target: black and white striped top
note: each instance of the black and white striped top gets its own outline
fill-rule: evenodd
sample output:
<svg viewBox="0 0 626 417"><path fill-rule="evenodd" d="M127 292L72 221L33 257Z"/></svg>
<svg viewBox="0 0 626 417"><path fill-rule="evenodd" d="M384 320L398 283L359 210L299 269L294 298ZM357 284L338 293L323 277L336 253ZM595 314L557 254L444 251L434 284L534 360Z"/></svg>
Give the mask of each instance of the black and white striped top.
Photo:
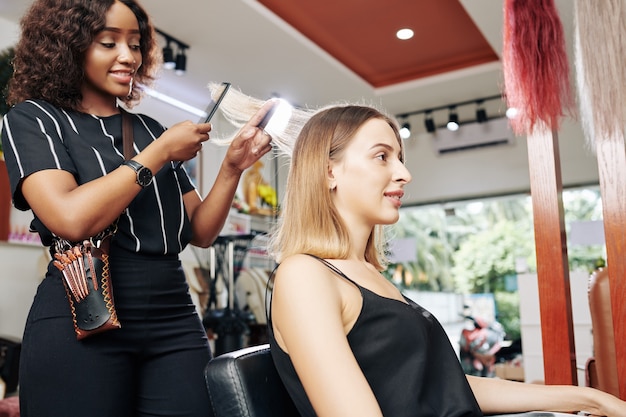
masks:
<svg viewBox="0 0 626 417"><path fill-rule="evenodd" d="M13 107L4 117L2 131L2 141L5 160L9 175L14 206L22 211L30 208L22 195L20 186L22 179L35 172L48 169L61 169L71 173L80 185L105 175L119 167L124 162L121 114L103 117L72 111L61 110L42 100L28 100ZM184 207L182 195L195 189L184 168L174 169L175 164L169 163L157 172L151 185L140 192L121 215L115 240L117 244L128 250L150 254L177 254L190 242L192 231ZM139 152L160 136L166 129L159 123L146 115L133 114L133 123L135 152ZM45 245L50 232L39 223L39 232ZM80 210L80 207L68 207L68 210Z"/></svg>

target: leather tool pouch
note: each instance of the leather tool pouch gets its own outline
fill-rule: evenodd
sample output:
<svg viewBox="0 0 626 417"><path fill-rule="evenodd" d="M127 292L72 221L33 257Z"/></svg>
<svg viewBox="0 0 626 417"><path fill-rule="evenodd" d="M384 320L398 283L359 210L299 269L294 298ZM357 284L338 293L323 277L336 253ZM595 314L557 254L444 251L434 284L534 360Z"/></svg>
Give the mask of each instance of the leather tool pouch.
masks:
<svg viewBox="0 0 626 417"><path fill-rule="evenodd" d="M110 278L108 255L108 244L114 230L104 238L96 241L98 246L90 240L86 240L81 244L73 245L66 241L57 240L54 264L63 274L63 280L71 310L76 335L79 340L94 334L121 327L115 309L112 285Z"/></svg>

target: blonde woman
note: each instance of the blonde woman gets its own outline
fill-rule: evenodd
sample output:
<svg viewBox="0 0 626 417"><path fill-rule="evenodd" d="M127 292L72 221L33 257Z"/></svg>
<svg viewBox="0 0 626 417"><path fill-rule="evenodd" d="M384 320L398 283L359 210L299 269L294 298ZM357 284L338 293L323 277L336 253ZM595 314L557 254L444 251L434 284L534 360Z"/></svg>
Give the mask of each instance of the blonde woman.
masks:
<svg viewBox="0 0 626 417"><path fill-rule="evenodd" d="M380 272L385 267L383 227L397 221L405 187L412 179L404 163L404 151L396 123L377 110L367 106L341 105L320 110L305 124L295 142L279 224L274 237L272 250L279 265L275 272L269 322L271 351L277 370L302 416L376 417L471 416L541 410L568 412L584 411L596 415L626 417L626 403L606 393L589 388L570 386L544 386L465 375L447 336L435 317L399 292Z"/></svg>

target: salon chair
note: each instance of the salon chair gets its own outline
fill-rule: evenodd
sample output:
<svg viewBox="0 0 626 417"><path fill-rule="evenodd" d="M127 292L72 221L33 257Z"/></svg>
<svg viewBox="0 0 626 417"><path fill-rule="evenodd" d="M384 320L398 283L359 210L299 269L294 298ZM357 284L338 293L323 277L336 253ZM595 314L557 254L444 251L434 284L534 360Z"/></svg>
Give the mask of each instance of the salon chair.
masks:
<svg viewBox="0 0 626 417"><path fill-rule="evenodd" d="M269 344L265 344L245 348L223 354L212 359L205 369L205 377L213 413L213 417L298 417L299 415L276 370L271 356Z"/></svg>
<svg viewBox="0 0 626 417"><path fill-rule="evenodd" d="M19 365L21 350L21 339L5 335L0 335L0 379L3 380L6 385L6 394L12 394L16 392L18 387ZM0 399L2 399L1 394Z"/></svg>
<svg viewBox="0 0 626 417"><path fill-rule="evenodd" d="M297 410L285 388L274 366L270 351L269 344L263 344L225 353L212 359L205 369L205 377L212 409L212 417L299 417ZM514 414L494 415L490 417L574 417L570 414L545 412L528 412Z"/></svg>
<svg viewBox="0 0 626 417"><path fill-rule="evenodd" d="M590 276L588 294L592 325L594 354L586 363L586 373L587 385L615 395L619 396L616 353L611 304L611 297L609 284L608 269L604 268L596 271Z"/></svg>

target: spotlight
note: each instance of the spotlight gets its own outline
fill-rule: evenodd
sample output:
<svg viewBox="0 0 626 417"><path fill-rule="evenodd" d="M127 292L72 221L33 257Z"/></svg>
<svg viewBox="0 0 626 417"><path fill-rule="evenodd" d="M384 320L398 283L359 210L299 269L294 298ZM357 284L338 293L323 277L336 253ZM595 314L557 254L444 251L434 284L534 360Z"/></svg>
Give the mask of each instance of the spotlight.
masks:
<svg viewBox="0 0 626 417"><path fill-rule="evenodd" d="M517 116L519 112L517 108L513 107L509 107L511 108L507 108L506 113L505 113L507 118L510 119L515 119Z"/></svg>
<svg viewBox="0 0 626 417"><path fill-rule="evenodd" d="M483 106L483 102L484 101L480 100L475 104L477 104L476 115L476 119L478 123L483 123L487 121L488 119L486 111Z"/></svg>
<svg viewBox="0 0 626 417"><path fill-rule="evenodd" d="M432 111L426 111L425 114L425 118L424 122L427 132L431 133L435 132L436 128L432 115Z"/></svg>
<svg viewBox="0 0 626 417"><path fill-rule="evenodd" d="M166 46L164 47L162 51L163 57L163 64L164 68L169 69L174 69L174 68L176 64L174 58L173 51L170 45L170 41L168 38Z"/></svg>
<svg viewBox="0 0 626 417"><path fill-rule="evenodd" d="M165 46L162 50L164 68L169 69L175 69L177 74L180 75L184 74L186 70L186 57L184 52L189 46L170 35L156 28L155 31L165 39ZM174 57L174 49L172 48L172 44L176 44L177 55Z"/></svg>
<svg viewBox="0 0 626 417"><path fill-rule="evenodd" d="M484 104L486 102L492 100L503 100L502 94L492 96L475 98L470 100L433 107L428 107L418 110L406 112L396 115L398 122L405 121L413 115L424 114L424 125L427 133L434 134L440 129L446 127L451 131L459 131L461 123L485 123L494 118L499 118L500 114L495 114L489 115ZM476 118L468 118L461 122L457 110L460 106L471 106L476 105ZM433 112L445 111L448 108L448 120L437 124ZM507 117L511 118L515 117L514 108L507 109Z"/></svg>
<svg viewBox="0 0 626 417"><path fill-rule="evenodd" d="M410 132L411 127L409 123L407 122L405 122L402 126L399 132L401 138L404 139L408 139L411 135L411 130Z"/></svg>
<svg viewBox="0 0 626 417"><path fill-rule="evenodd" d="M183 75L186 71L186 57L184 53L184 49L180 49L176 57L175 67L175 71L178 76Z"/></svg>
<svg viewBox="0 0 626 417"><path fill-rule="evenodd" d="M411 39L414 35L414 31L408 28L405 28L398 30L396 34L396 37L401 40L406 40Z"/></svg>
<svg viewBox="0 0 626 417"><path fill-rule="evenodd" d="M450 131L457 131L459 128L459 123L458 116L456 112L456 108L457 107L453 106L449 108L449 120L446 126Z"/></svg>

